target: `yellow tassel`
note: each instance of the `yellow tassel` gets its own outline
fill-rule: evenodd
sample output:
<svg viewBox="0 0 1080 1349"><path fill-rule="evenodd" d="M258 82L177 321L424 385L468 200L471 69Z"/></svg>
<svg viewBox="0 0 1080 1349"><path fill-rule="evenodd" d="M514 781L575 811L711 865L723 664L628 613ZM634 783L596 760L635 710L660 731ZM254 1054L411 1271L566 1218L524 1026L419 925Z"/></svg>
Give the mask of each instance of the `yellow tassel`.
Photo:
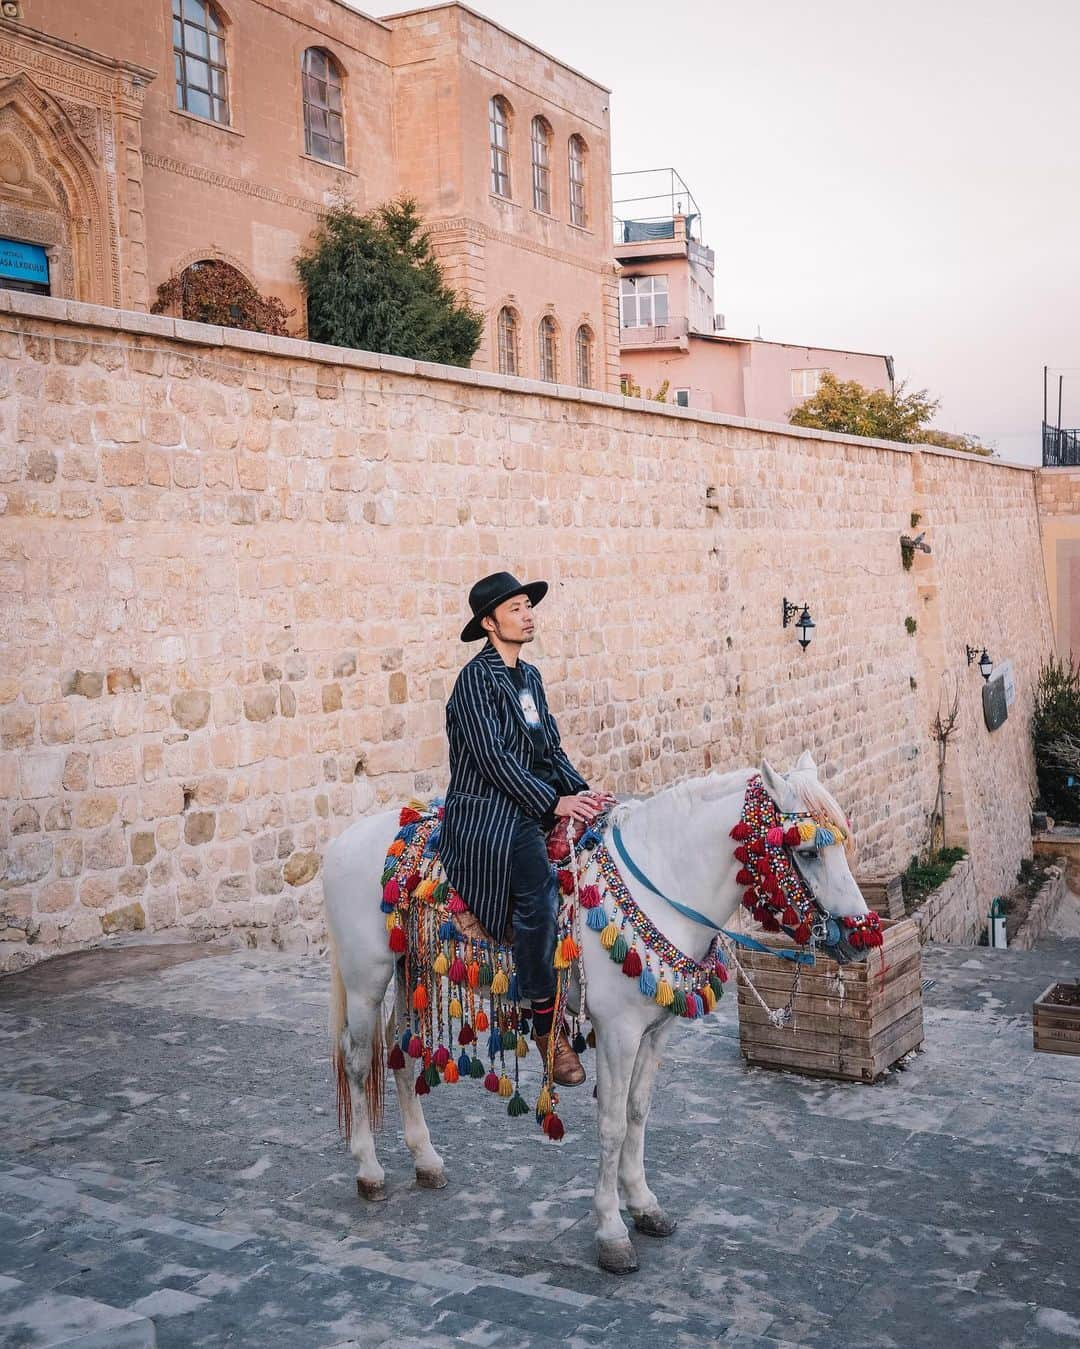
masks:
<svg viewBox="0 0 1080 1349"><path fill-rule="evenodd" d="M407 808L422 814L426 814L430 807L430 803L417 797L412 796L406 804Z"/></svg>
<svg viewBox="0 0 1080 1349"><path fill-rule="evenodd" d="M666 979L661 978L658 984L655 999L656 1004L662 1007L667 1007L671 1005L674 1000L674 994L670 985Z"/></svg>
<svg viewBox="0 0 1080 1349"><path fill-rule="evenodd" d="M816 834L816 826L812 823L804 823L798 825L799 834L802 842L812 842Z"/></svg>
<svg viewBox="0 0 1080 1349"><path fill-rule="evenodd" d="M501 996L506 994L509 987L509 983L505 972L500 968L494 975L491 987L491 992L493 996Z"/></svg>
<svg viewBox="0 0 1080 1349"><path fill-rule="evenodd" d="M609 951L619 936L619 931L617 927L613 922L609 922L605 928L600 932L600 940L603 947Z"/></svg>
<svg viewBox="0 0 1080 1349"><path fill-rule="evenodd" d="M399 917L396 912L392 912L386 915L386 928L388 932L393 930L397 926L399 925Z"/></svg>
<svg viewBox="0 0 1080 1349"><path fill-rule="evenodd" d="M428 1005L428 997L426 989L421 985L417 985L414 991L412 999L414 1010L421 1011L425 1010Z"/></svg>
<svg viewBox="0 0 1080 1349"><path fill-rule="evenodd" d="M462 1005L458 999L455 997L450 1000L448 1007L448 1015L452 1018L460 1019L462 1015Z"/></svg>
<svg viewBox="0 0 1080 1349"><path fill-rule="evenodd" d="M444 952L440 952L436 957L432 966L433 972L438 976L443 976L447 974L449 969L449 962Z"/></svg>
<svg viewBox="0 0 1080 1349"><path fill-rule="evenodd" d="M516 1050L516 1054L518 1058L523 1058L527 1056L529 1052L528 1042L523 1035L519 1035Z"/></svg>
<svg viewBox="0 0 1080 1349"><path fill-rule="evenodd" d="M560 952L567 965L574 960L580 955L580 948L573 936L569 934L561 941Z"/></svg>
<svg viewBox="0 0 1080 1349"><path fill-rule="evenodd" d="M430 899L436 888L436 882L429 878L422 881L417 885L414 893L416 898L421 901L426 901Z"/></svg>
<svg viewBox="0 0 1080 1349"><path fill-rule="evenodd" d="M541 1116L545 1116L551 1111L552 1107L550 1092L547 1086L544 1086L541 1091L537 1100L536 1107L536 1113Z"/></svg>
<svg viewBox="0 0 1080 1349"><path fill-rule="evenodd" d="M555 969L562 970L569 967L570 962L563 953L561 943L555 953L553 959L553 965Z"/></svg>
<svg viewBox="0 0 1080 1349"><path fill-rule="evenodd" d="M706 984L702 987L701 994L704 1000L708 1012L712 1012L716 1005L716 998L710 986Z"/></svg>
<svg viewBox="0 0 1080 1349"><path fill-rule="evenodd" d="M514 1091L514 1086L512 1081L508 1075L504 1074L499 1079L498 1093L500 1097L507 1099L513 1095Z"/></svg>

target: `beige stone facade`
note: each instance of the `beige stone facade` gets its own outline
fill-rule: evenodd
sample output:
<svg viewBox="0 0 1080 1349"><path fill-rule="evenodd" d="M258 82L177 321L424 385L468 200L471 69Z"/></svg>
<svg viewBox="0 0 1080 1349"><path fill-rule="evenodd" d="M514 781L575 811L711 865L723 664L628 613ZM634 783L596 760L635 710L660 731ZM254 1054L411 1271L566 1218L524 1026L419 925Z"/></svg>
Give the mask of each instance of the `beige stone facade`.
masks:
<svg viewBox="0 0 1080 1349"><path fill-rule="evenodd" d="M363 211L404 192L417 197L450 282L486 314L485 334L473 366L498 370L497 319L505 308L517 321L515 361L520 375L540 374L539 325L549 316L558 330L554 381L578 383L574 338L583 327L593 338L590 384L616 388L619 369L614 265L610 249L610 137L607 90L461 5L447 4L376 20L334 0L215 0L210 9L221 26L227 94L223 122L180 108L174 75L173 0L149 0L134 7L116 0L20 0L18 21L0 17L0 236L47 247L55 295L145 310L162 282L202 259L229 263L264 293L278 296L296 310L291 329L304 331L304 309L293 262L323 208L345 196ZM331 59L341 86L343 141L340 164L308 151L301 70L309 49ZM505 195L491 191L489 110L496 96L508 110L510 178ZM540 118L549 136L546 210L535 209L531 127ZM575 224L570 202L568 145L573 136L584 149L584 199Z"/></svg>
<svg viewBox="0 0 1080 1349"><path fill-rule="evenodd" d="M1039 475L1039 499L1045 567L1054 623L1057 651L1062 658L1074 657L1080 661L1080 468L1044 468Z"/></svg>
<svg viewBox="0 0 1080 1349"><path fill-rule="evenodd" d="M131 926L241 931L253 941L302 942L321 930L319 861L326 843L360 813L445 786L444 700L468 651L458 640L469 584L497 566L550 580L536 651L569 752L593 783L626 794L767 757L783 768L808 746L857 827L861 873L894 874L925 842L936 782L929 728L944 674L960 682L962 733L949 759L950 841L967 844L980 897L1003 892L1031 847L1028 810L1035 780L1028 733L1033 681L1052 643L1032 472L993 461L752 423L516 380L0 292L0 850L0 950L9 966ZM981 721L981 678L963 656L972 640L1014 663L1018 696L1005 725L991 734ZM780 620L782 598L811 605L817 636L805 654ZM934 551L904 571L899 543L915 511Z"/></svg>

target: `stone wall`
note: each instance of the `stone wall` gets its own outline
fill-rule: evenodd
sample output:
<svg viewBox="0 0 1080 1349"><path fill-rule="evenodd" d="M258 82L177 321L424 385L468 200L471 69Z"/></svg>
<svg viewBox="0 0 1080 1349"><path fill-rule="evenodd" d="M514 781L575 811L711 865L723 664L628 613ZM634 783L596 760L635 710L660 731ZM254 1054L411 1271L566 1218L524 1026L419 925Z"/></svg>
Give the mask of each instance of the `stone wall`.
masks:
<svg viewBox="0 0 1080 1349"><path fill-rule="evenodd" d="M457 641L471 581L496 567L551 580L535 648L569 752L594 783L627 794L768 756L781 769L809 746L858 830L860 871L894 875L924 843L937 778L928 731L943 675L960 682L963 735L949 758L950 841L967 845L980 895L1003 891L1030 850L1028 812L1034 775L1027 735L1033 677L1051 642L1031 471L951 454L746 422L605 395L0 292L0 827L3 960L14 965L128 926L245 932L251 941L302 942L321 928L318 864L325 844L359 814L445 785L444 702L468 650ZM1018 696L1007 723L991 735L981 723L981 678L964 663L963 644L977 641L1015 662ZM818 629L807 653L780 621L782 598L809 604ZM915 511L934 551L903 570L899 543Z"/></svg>
<svg viewBox="0 0 1080 1349"><path fill-rule="evenodd" d="M1080 468L1047 468L1038 473L1038 492L1045 566L1058 654L1066 658L1072 653L1080 660Z"/></svg>
<svg viewBox="0 0 1080 1349"><path fill-rule="evenodd" d="M982 894L977 884L974 868L970 860L965 858L955 865L952 872L943 884L929 894L923 902L908 915L917 924L921 941L963 945L976 945L987 920L989 900L984 903Z"/></svg>

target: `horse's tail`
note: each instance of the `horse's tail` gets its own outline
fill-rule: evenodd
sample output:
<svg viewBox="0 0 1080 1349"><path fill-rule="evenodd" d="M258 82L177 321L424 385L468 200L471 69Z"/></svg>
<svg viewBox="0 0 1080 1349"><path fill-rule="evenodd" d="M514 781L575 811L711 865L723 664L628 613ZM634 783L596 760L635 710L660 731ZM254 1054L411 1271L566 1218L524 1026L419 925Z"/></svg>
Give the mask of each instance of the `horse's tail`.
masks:
<svg viewBox="0 0 1080 1349"><path fill-rule="evenodd" d="M339 1130L347 1139L351 1138L353 1119L352 1099L343 1043L343 1035L347 1021L347 997L332 938L329 943L330 972L329 1033L331 1060L335 1079L338 1124ZM377 1011L373 1028L371 1061L365 1083L365 1095L371 1128L376 1132L383 1123L385 1082L385 1046L381 1006Z"/></svg>

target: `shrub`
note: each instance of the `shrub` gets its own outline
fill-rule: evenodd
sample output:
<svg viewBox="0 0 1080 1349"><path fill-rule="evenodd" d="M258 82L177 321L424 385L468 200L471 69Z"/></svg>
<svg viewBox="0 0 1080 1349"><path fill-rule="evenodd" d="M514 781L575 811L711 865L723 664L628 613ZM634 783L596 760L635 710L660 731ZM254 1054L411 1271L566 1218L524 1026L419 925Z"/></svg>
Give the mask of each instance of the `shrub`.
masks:
<svg viewBox="0 0 1080 1349"><path fill-rule="evenodd" d="M1039 794L1045 808L1055 819L1075 821L1080 814L1077 788L1068 786L1069 777L1080 779L1080 666L1074 664L1071 655L1068 660L1054 657L1041 670L1036 688L1032 730Z"/></svg>

